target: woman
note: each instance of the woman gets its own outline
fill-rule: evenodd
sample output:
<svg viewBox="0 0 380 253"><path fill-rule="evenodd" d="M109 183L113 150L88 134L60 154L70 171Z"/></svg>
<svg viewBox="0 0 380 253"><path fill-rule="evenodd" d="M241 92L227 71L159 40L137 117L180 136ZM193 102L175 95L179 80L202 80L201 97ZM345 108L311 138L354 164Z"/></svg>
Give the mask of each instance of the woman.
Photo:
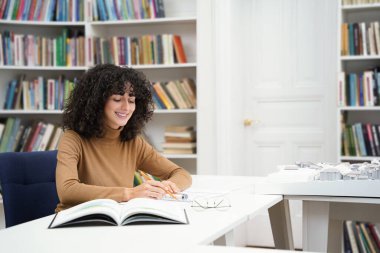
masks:
<svg viewBox="0 0 380 253"><path fill-rule="evenodd" d="M139 135L146 122L151 119L153 112L153 105L150 84L143 74L133 69L109 64L104 64L95 67L86 72L76 85L65 107L63 115L63 126L64 132L58 147L56 178L57 189L60 202L56 207L57 212L89 200L101 198L109 198L120 202L139 197L160 199L164 196L166 191L176 193L185 189L191 185L191 176L187 171L160 155ZM142 170L160 178L161 182L150 180L136 187L132 187L135 170Z"/></svg>

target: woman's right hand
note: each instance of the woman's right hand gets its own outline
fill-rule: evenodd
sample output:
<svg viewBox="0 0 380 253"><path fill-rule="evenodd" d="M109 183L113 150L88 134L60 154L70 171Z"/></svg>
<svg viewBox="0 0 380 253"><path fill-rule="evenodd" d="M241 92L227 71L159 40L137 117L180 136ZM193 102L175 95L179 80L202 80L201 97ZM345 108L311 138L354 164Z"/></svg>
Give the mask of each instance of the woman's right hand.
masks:
<svg viewBox="0 0 380 253"><path fill-rule="evenodd" d="M169 190L167 186L166 186L162 183L158 181L152 180L148 180L143 183L133 188L126 188L124 192L124 194L123 201L127 201L134 198L145 198L162 199L163 197L166 193L165 191Z"/></svg>

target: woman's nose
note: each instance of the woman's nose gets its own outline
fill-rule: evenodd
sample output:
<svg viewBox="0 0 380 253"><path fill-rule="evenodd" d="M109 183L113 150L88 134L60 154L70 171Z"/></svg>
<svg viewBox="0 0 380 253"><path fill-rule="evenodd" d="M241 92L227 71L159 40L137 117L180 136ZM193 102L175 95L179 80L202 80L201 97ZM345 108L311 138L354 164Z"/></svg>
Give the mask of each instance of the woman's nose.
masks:
<svg viewBox="0 0 380 253"><path fill-rule="evenodd" d="M122 105L122 109L125 110L129 110L130 106L128 102L129 101L123 101Z"/></svg>

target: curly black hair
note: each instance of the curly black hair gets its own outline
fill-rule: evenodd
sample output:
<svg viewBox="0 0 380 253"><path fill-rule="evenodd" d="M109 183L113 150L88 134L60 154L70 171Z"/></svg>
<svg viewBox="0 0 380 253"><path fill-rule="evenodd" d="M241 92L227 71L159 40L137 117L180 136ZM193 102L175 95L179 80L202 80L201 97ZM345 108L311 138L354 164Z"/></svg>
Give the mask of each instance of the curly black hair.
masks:
<svg viewBox="0 0 380 253"><path fill-rule="evenodd" d="M121 132L120 137L121 141L128 141L140 134L146 122L150 120L153 114L153 105L151 84L143 73L131 68L125 67L121 67L110 64L102 64L89 69L78 81L75 85L73 90L66 103L63 114L63 130L68 129L73 130L86 139L93 137L104 137L104 109L106 101L110 96L115 94L122 95L126 92L130 92L130 96L135 96L135 100L136 108L128 122Z"/></svg>

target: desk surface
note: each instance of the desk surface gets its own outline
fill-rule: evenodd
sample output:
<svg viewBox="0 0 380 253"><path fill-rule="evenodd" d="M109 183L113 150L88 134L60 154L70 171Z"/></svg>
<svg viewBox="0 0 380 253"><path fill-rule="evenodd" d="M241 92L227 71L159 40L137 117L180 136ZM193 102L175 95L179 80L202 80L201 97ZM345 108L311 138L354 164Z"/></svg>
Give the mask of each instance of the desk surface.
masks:
<svg viewBox="0 0 380 253"><path fill-rule="evenodd" d="M230 200L232 207L226 211L219 211L211 209L203 211L196 211L191 208L190 203L168 202L168 204L182 205L187 209L190 225L143 225L116 227L103 226L51 229L47 229L53 215L0 231L0 247L2 252L110 252L116 252L128 250L150 251L159 252L172 252L198 245L206 245L248 220L250 216L263 211L276 204L282 200L282 196L270 195L266 196L260 195L254 195L248 192L249 188L256 179L252 178L196 176L194 180L194 189L226 190L232 190L226 197Z"/></svg>
<svg viewBox="0 0 380 253"><path fill-rule="evenodd" d="M349 197L376 198L380 198L380 180L356 180L346 181L342 180L334 181L317 181L285 183L275 182L265 182L257 180L255 187L255 193L260 194L273 194L292 195L315 196L326 196Z"/></svg>

